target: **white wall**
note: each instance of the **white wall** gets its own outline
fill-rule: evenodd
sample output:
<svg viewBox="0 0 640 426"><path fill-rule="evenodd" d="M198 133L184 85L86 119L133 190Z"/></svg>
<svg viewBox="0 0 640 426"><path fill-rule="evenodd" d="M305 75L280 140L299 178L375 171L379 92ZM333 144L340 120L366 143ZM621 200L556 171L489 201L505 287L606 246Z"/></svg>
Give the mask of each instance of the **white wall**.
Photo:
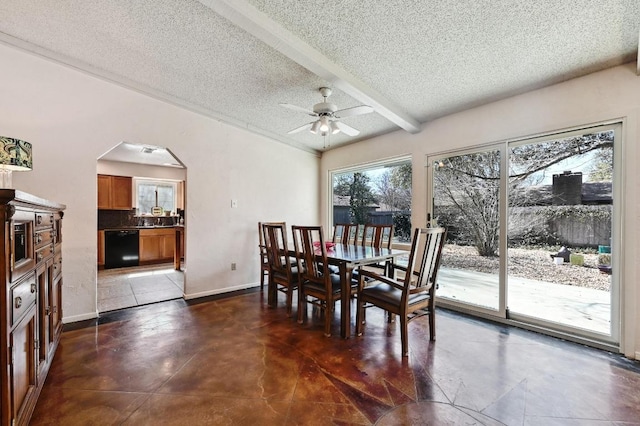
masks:
<svg viewBox="0 0 640 426"><path fill-rule="evenodd" d="M14 174L14 186L26 192L67 205L64 219L63 266L64 277L63 296L64 322L96 317L96 241L97 201L96 188L97 158L122 140L164 146L171 150L187 167L187 219L186 246L188 261L185 282L186 297L190 298L258 285L257 222L261 220L284 220L290 223L318 223L319 209L317 196L319 159L314 155L162 102L0 43L0 57L4 66L0 67L0 134L26 140L34 145L34 171ZM231 210L231 199L238 199L238 207ZM238 264L238 271L230 271L231 261Z"/></svg>
<svg viewBox="0 0 640 426"><path fill-rule="evenodd" d="M640 134L638 111L640 107L640 78L635 73L635 64L628 64L549 87L447 116L424 125L421 133L414 136L401 131L333 150L323 155L321 162L321 176L331 170L404 154L411 154L413 161L413 189L412 218L413 226L424 226L426 222L426 179L425 164L427 155L467 147L618 119L624 119L622 151L623 171L622 275L622 351L626 356L640 358L640 292L637 287L640 270L639 254L640 208L640 158L638 145ZM326 179L321 179L321 212L323 224L327 221L328 184Z"/></svg>

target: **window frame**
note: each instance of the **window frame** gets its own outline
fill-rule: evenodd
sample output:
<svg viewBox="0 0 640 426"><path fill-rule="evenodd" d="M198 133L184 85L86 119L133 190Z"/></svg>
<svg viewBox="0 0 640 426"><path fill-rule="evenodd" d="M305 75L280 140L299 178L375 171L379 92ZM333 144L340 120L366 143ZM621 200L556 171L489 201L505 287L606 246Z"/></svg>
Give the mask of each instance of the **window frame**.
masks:
<svg viewBox="0 0 640 426"><path fill-rule="evenodd" d="M142 185L171 186L173 191L173 211L174 215L178 207L178 199L179 181L169 179L138 177L133 177L134 206L137 215L151 215L151 211L142 211L139 200L139 186Z"/></svg>
<svg viewBox="0 0 640 426"><path fill-rule="evenodd" d="M329 170L328 174L328 178L327 229L333 230L334 216L334 207L333 203L334 197L333 189L334 178L338 175L350 173L364 172L379 169L389 168L409 164L412 170L412 185L411 204L413 207L413 179L414 179L412 155L403 155L401 156L373 161L365 163ZM409 249L412 241L404 242L392 241L392 248L403 249ZM413 213L411 208L411 235L413 230Z"/></svg>

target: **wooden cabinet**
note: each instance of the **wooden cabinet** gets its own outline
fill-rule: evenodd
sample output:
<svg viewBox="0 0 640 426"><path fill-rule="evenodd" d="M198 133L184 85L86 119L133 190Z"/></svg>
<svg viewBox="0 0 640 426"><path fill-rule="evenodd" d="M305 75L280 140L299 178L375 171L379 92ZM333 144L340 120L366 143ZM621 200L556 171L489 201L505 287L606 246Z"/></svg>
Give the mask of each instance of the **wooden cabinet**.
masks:
<svg viewBox="0 0 640 426"><path fill-rule="evenodd" d="M0 247L0 276L4 277L0 290L0 305L7 308L0 311L0 426L27 425L48 372L61 335L62 327L62 221L64 206L16 190L0 189L0 221L4 222L0 230L0 236L4 242Z"/></svg>
<svg viewBox="0 0 640 426"><path fill-rule="evenodd" d="M97 175L98 199L98 209L115 210L128 210L132 209L132 177L104 175Z"/></svg>
<svg viewBox="0 0 640 426"><path fill-rule="evenodd" d="M154 263L152 262L173 260L175 247L175 228L157 229L141 229L139 235L139 247L140 263Z"/></svg>
<svg viewBox="0 0 640 426"><path fill-rule="evenodd" d="M97 256L98 260L97 262L98 266L104 266L105 262L105 235L104 230L99 230L98 232L97 245Z"/></svg>
<svg viewBox="0 0 640 426"><path fill-rule="evenodd" d="M6 400L7 412L3 413L3 425L27 424L35 406L38 386L38 379L36 371L37 358L35 349L36 335L36 312L34 307L13 327L9 337L9 349L11 356L9 372L9 379L6 383L9 390ZM3 402L3 410L5 405Z"/></svg>

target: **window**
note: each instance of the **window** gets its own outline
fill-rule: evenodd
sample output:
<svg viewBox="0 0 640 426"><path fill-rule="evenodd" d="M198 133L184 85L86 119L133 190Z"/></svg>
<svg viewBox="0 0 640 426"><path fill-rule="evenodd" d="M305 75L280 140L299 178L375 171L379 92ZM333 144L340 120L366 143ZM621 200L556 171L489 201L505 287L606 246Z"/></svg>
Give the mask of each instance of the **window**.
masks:
<svg viewBox="0 0 640 426"><path fill-rule="evenodd" d="M407 158L384 162L376 163L332 173L332 213L333 221L332 225L341 223L374 224L394 224L394 242L404 243L411 241L411 201L412 171L411 160Z"/></svg>
<svg viewBox="0 0 640 426"><path fill-rule="evenodd" d="M139 214L150 214L153 207L157 206L162 207L163 211L170 211L175 212L177 204L177 183L173 181L141 179L135 179L134 183L136 194L136 206Z"/></svg>

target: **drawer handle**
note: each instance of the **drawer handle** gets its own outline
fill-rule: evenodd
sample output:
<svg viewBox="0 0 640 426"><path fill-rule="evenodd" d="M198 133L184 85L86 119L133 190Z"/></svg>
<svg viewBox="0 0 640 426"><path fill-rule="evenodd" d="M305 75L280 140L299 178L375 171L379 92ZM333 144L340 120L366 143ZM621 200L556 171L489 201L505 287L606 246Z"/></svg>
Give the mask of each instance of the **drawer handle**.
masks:
<svg viewBox="0 0 640 426"><path fill-rule="evenodd" d="M37 258L39 262L42 261L43 257L44 257L42 253L38 253Z"/></svg>
<svg viewBox="0 0 640 426"><path fill-rule="evenodd" d="M31 293L35 293L36 291L36 285L37 284L33 283L31 285Z"/></svg>
<svg viewBox="0 0 640 426"><path fill-rule="evenodd" d="M15 308L18 309L22 306L22 298L19 296L15 298Z"/></svg>
<svg viewBox="0 0 640 426"><path fill-rule="evenodd" d="M36 221L38 225L41 224L42 224L43 218L42 216L38 215Z"/></svg>

